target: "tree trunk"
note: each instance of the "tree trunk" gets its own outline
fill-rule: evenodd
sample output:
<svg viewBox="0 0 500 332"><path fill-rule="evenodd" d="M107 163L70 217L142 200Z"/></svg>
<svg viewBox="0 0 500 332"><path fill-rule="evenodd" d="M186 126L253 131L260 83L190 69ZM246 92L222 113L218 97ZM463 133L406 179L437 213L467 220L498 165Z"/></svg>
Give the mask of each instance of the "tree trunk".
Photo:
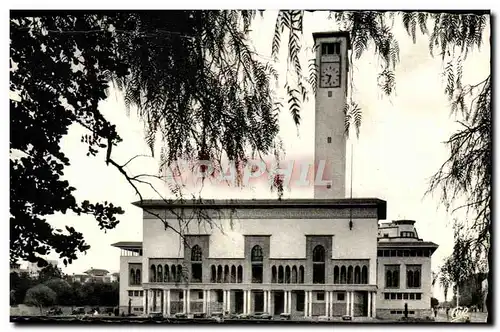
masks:
<svg viewBox="0 0 500 332"><path fill-rule="evenodd" d="M40 315L43 315L43 309L42 305L39 305L40 311Z"/></svg>
<svg viewBox="0 0 500 332"><path fill-rule="evenodd" d="M493 282L492 269L493 265L492 248L492 239L493 235L492 228L492 223L490 219L488 227L489 238L488 255L488 265L487 286L486 303L487 319L487 323L493 324L493 316L489 314L492 313L493 315L493 296L492 298L493 290Z"/></svg>

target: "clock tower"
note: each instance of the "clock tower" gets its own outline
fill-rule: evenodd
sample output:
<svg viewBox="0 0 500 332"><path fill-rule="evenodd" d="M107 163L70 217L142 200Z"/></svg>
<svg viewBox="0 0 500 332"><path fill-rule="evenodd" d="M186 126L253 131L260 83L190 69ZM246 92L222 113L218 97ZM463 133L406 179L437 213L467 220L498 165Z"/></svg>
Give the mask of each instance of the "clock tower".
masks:
<svg viewBox="0 0 500 332"><path fill-rule="evenodd" d="M344 111L347 95L348 49L350 49L349 32L319 32L313 33L316 49L316 63L318 71L315 105L315 157L314 198L321 199L345 198L346 156L345 118Z"/></svg>

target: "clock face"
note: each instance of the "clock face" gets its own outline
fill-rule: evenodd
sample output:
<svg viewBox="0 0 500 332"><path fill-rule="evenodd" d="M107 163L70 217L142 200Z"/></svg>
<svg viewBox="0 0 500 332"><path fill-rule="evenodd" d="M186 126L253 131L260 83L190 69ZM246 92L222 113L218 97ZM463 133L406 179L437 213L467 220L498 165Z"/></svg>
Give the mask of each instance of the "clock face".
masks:
<svg viewBox="0 0 500 332"><path fill-rule="evenodd" d="M331 62L327 63L321 63L320 77L321 87L324 88L331 88L340 87L340 62Z"/></svg>

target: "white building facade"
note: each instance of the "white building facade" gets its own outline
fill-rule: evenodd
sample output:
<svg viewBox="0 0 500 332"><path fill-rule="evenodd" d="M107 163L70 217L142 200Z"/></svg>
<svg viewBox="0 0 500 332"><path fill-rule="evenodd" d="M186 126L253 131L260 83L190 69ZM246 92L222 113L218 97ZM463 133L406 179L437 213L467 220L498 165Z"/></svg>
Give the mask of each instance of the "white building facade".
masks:
<svg viewBox="0 0 500 332"><path fill-rule="evenodd" d="M431 277L430 257L438 245L420 240L412 223L402 221L379 227L379 221L386 219L386 202L376 198L346 198L346 141L344 120L347 91L348 53L351 48L348 32L328 32L313 34L317 48L318 87L316 96L315 129L315 173L322 169L321 183L315 183L313 199L216 201L169 203L162 201L144 201L133 204L143 209L143 242L120 242L113 245L123 250L120 259L120 312L140 314L159 312L166 316L182 313L188 315L210 315L215 313L244 314L263 312L273 315L288 314L294 319L321 317L339 318L343 316L373 318L399 318L406 305L410 316L430 316ZM180 215L184 225L190 219L188 227L178 228ZM201 214L211 220L196 218Z"/></svg>

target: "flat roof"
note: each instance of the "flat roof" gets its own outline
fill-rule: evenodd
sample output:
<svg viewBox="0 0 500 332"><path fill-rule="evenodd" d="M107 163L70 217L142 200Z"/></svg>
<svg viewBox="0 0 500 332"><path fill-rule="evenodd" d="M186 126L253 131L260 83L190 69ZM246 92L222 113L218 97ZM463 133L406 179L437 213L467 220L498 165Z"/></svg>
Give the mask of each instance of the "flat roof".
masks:
<svg viewBox="0 0 500 332"><path fill-rule="evenodd" d="M316 32L312 34L315 42L317 38L341 37L343 37L347 39L348 50L349 49L351 49L350 34L348 31L326 31L322 32Z"/></svg>
<svg viewBox="0 0 500 332"><path fill-rule="evenodd" d="M376 208L378 220L382 220L386 219L387 205L386 201L376 198L347 198L343 199L284 199L280 200L276 199L226 200L167 200L145 200L133 202L133 205L143 208L159 208L178 209L191 208L214 209L221 209L225 208L232 209L257 209L290 208L313 209L321 208L332 209L361 208Z"/></svg>
<svg viewBox="0 0 500 332"><path fill-rule="evenodd" d="M404 241L406 242L400 241L378 241L377 246L380 249L388 249L395 248L393 249L410 248L427 248L436 249L440 246L435 243L428 241ZM383 238L378 238L381 239L385 239Z"/></svg>
<svg viewBox="0 0 500 332"><path fill-rule="evenodd" d="M138 241L122 241L115 243L111 244L111 246L116 247L122 249L132 250L135 249L141 249L142 247L142 242Z"/></svg>

